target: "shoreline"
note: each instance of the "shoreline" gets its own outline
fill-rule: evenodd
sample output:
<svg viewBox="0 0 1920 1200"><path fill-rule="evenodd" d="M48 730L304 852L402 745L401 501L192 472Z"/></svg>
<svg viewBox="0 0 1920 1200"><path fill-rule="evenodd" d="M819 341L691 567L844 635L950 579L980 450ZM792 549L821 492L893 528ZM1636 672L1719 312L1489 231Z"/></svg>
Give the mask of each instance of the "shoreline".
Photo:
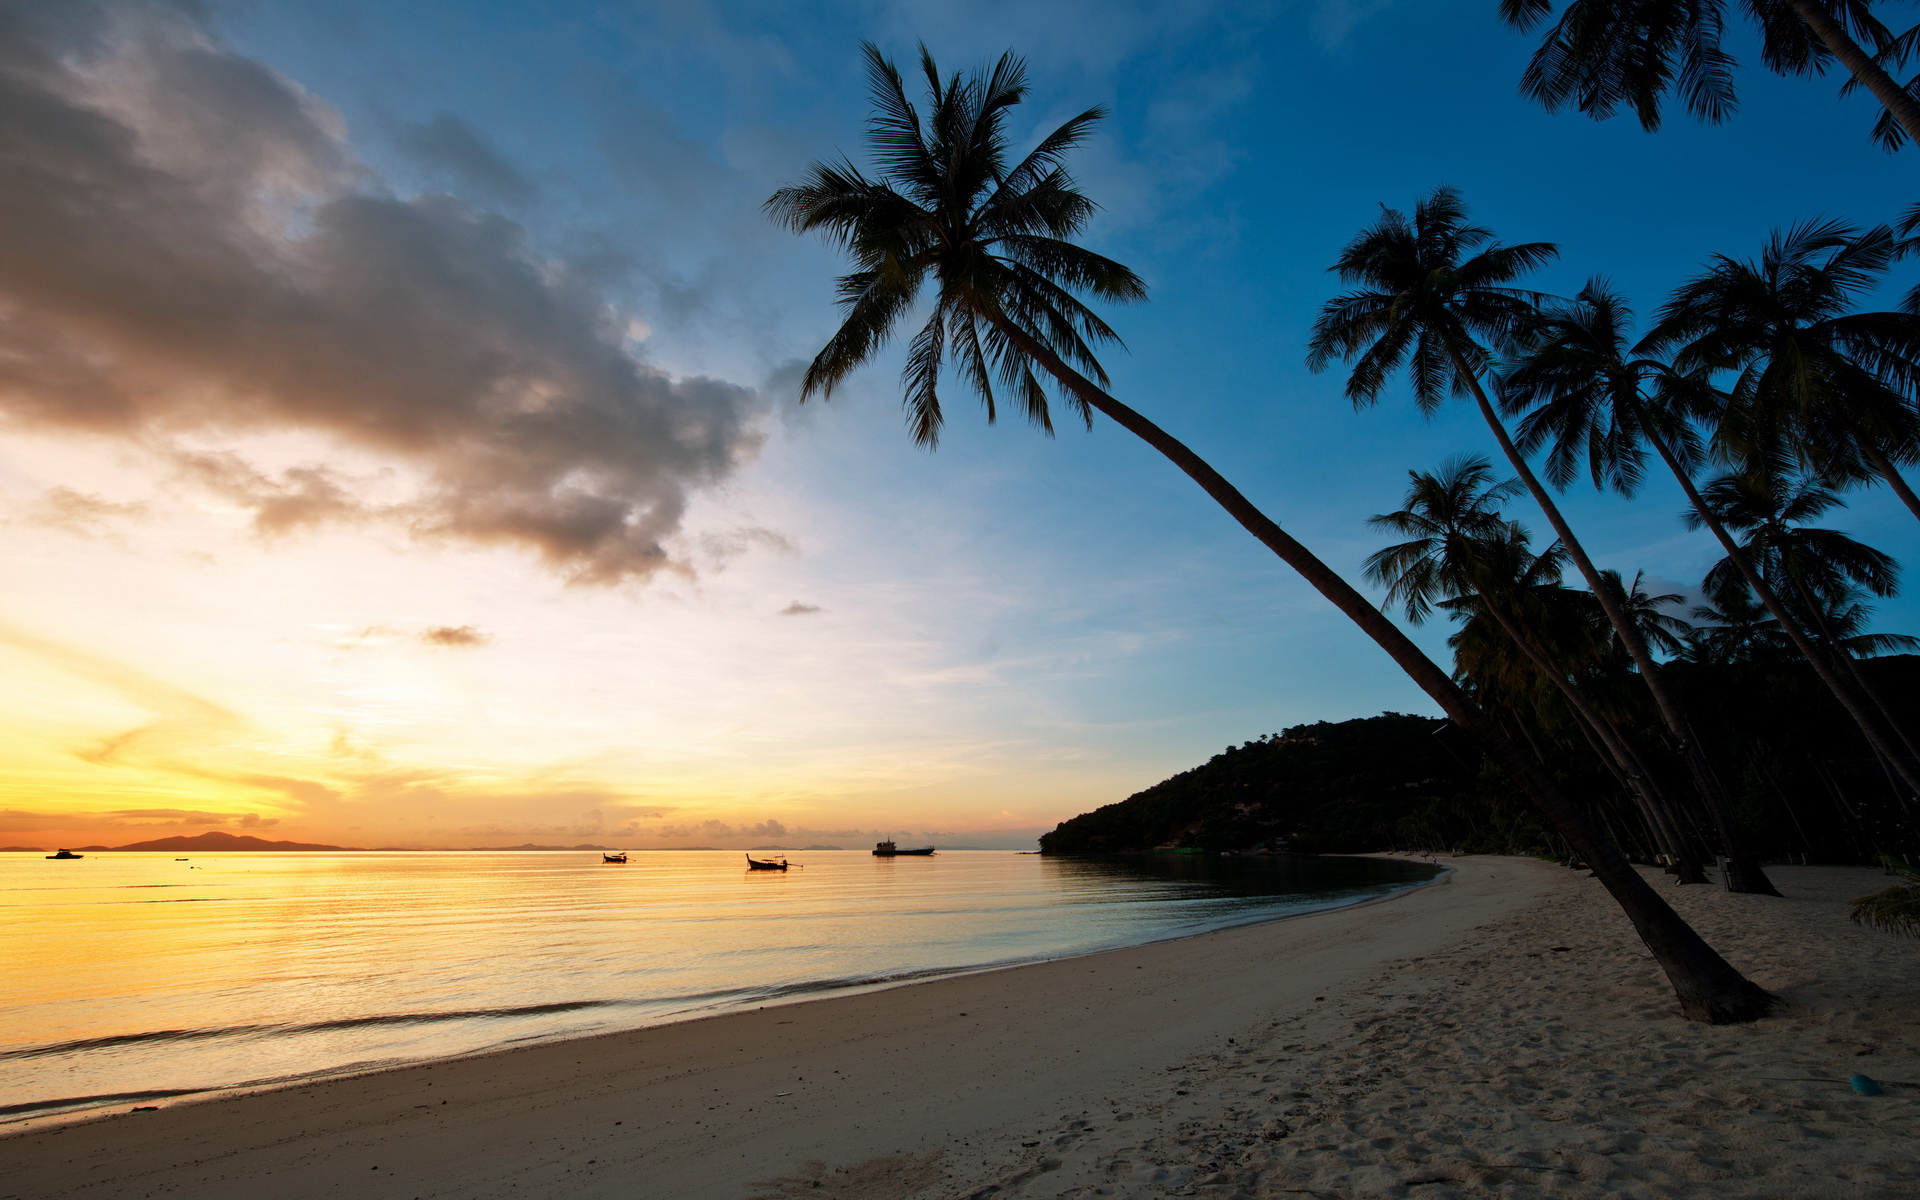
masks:
<svg viewBox="0 0 1920 1200"><path fill-rule="evenodd" d="M171 1107L272 1093L285 1089L503 1053L536 1046L557 1045L680 1025L744 1012L875 993L956 978L1067 961L1118 951L1178 942L1275 922L1288 921L1391 901L1415 890L1443 882L1451 868L1435 861L1436 873L1432 878L1394 885L1384 894L1229 920L1226 924L1046 957L1021 958L903 972L887 977L850 981L818 980L798 982L770 995L743 1002L724 1000L659 1014L657 1018L609 1029L537 1035L482 1048L434 1056L361 1061L299 1074L203 1088L125 1092L106 1097L79 1097L0 1108L0 1138L26 1131L100 1119L128 1106L158 1103ZM1345 856L1401 859L1396 852Z"/></svg>
<svg viewBox="0 0 1920 1200"><path fill-rule="evenodd" d="M1637 1197L1879 1200L1920 1195L1920 1088L1859 1097L1844 1082L1856 1070L1894 1081L1920 1080L1920 949L1847 922L1845 901L1880 884L1871 868L1773 868L1781 899L1654 882L1717 948L1786 1003L1778 1014L1746 1027L1687 1023L1620 912L1586 874L1532 860L1464 858L1436 882L1372 903L1062 960L450 1060L0 1137L0 1200L109 1200L129 1196L452 1198L668 1196L693 1200L980 1200L985 1197L1419 1197Z"/></svg>
<svg viewBox="0 0 1920 1200"><path fill-rule="evenodd" d="M532 1186L525 1172L551 1171L573 1194L626 1193L622 1175L608 1164L616 1153L660 1183L660 1194L736 1196L808 1159L934 1151L956 1129L969 1144L1001 1125L1045 1123L1064 1100L1091 1083L1136 1085L1263 1019L1275 1003L1272 959L1320 964L1291 974L1278 990L1303 1005L1385 960L1509 906L1504 889L1552 868L1523 863L1499 865L1500 894L1467 898L1454 870L1423 884L1353 904L1085 955L388 1069L163 1107L18 1128L0 1138L0 1196L141 1196L166 1182L198 1196L326 1195L338 1187L369 1195L494 1195ZM567 1133L603 1124L626 1149L597 1147L574 1162ZM754 1146L745 1162L715 1163L714 1144ZM310 1174L301 1162L350 1162L350 1175ZM488 1159L505 1138L533 1156ZM528 1113L540 1113L541 1136L521 1137ZM361 1154L384 1146L389 1163L366 1161ZM403 1179L395 1163L413 1160Z"/></svg>

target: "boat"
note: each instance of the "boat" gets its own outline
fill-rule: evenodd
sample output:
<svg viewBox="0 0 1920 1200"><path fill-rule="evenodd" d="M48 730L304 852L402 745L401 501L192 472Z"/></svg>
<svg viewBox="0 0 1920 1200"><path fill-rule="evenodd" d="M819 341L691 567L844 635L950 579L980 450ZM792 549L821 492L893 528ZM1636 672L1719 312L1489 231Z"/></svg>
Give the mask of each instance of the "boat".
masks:
<svg viewBox="0 0 1920 1200"><path fill-rule="evenodd" d="M62 848L56 854L44 856L49 860L64 859L80 859L85 857L84 855L75 853L70 850Z"/></svg>
<svg viewBox="0 0 1920 1200"><path fill-rule="evenodd" d="M897 847L894 841L889 840L877 843L872 853L879 857L916 856L931 856L935 854L935 847L931 846L916 848L902 849Z"/></svg>
<svg viewBox="0 0 1920 1200"><path fill-rule="evenodd" d="M749 854L746 859L749 870L770 871L774 870L785 871L789 869L789 864L783 859L778 861L768 860L755 860Z"/></svg>
<svg viewBox="0 0 1920 1200"><path fill-rule="evenodd" d="M610 864L626 864L628 861L628 856L626 852L623 851L615 853L603 853L603 862Z"/></svg>

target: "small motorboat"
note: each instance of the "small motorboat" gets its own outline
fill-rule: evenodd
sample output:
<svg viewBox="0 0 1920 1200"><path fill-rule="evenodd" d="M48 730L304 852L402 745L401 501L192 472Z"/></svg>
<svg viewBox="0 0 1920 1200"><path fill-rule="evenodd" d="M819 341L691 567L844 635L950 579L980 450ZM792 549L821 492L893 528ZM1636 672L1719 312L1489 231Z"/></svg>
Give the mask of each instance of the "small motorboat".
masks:
<svg viewBox="0 0 1920 1200"><path fill-rule="evenodd" d="M896 846L895 842L890 840L877 843L873 852L873 856L884 857L909 856L931 856L935 854L935 847L931 846L920 848L901 849Z"/></svg>
<svg viewBox="0 0 1920 1200"><path fill-rule="evenodd" d="M749 854L746 858L749 870L764 871L785 871L789 869L789 864L783 859L778 861L768 860L755 860Z"/></svg>
<svg viewBox="0 0 1920 1200"><path fill-rule="evenodd" d="M623 851L614 853L603 853L603 862L610 864L626 864L628 861L628 856L626 852Z"/></svg>
<svg viewBox="0 0 1920 1200"><path fill-rule="evenodd" d="M80 859L86 857L82 854L75 853L70 850L62 848L56 854L44 856L50 860Z"/></svg>

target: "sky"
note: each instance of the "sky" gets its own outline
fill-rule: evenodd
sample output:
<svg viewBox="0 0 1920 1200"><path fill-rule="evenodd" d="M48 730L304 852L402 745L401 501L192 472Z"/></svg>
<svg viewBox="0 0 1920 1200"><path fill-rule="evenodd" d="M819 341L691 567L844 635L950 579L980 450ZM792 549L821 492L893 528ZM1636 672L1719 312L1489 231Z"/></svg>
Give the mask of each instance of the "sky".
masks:
<svg viewBox="0 0 1920 1200"><path fill-rule="evenodd" d="M1289 724L1434 708L1370 645L1152 451L1117 429L988 424L954 385L937 453L906 436L891 353L824 402L797 403L798 373L834 327L832 249L772 227L759 206L815 159L861 152L861 41L967 68L1010 49L1028 58L1034 89L1013 124L1026 141L1093 103L1111 113L1074 168L1102 209L1085 241L1143 274L1151 299L1108 314L1127 344L1108 359L1116 393L1183 439L1349 579L1378 543L1365 518L1397 508L1408 470L1495 447L1468 410L1418 416L1402 387L1356 414L1337 374L1306 371L1303 347L1341 245L1380 212L1450 183L1503 239L1561 245L1534 285L1564 295L1604 273L1646 313L1712 254L1753 255L1771 229L1815 216L1886 222L1912 204L1912 162L1872 146L1870 100L1746 68L1738 116L1713 128L1674 114L1660 132L1540 110L1516 92L1530 41L1498 23L1492 0L773 2L4 0L0 10L0 679L0 845L107 844L213 830L363 846L860 844L881 836L1022 849L1051 825ZM1682 528L1678 491L1656 479L1632 502L1575 489L1566 508L1598 562L1688 592L1718 556L1707 535ZM1914 526L1884 492L1857 492L1831 523L1905 558ZM1904 598L1883 604L1879 628L1920 633L1920 606ZM1415 631L1438 654L1445 627Z"/></svg>

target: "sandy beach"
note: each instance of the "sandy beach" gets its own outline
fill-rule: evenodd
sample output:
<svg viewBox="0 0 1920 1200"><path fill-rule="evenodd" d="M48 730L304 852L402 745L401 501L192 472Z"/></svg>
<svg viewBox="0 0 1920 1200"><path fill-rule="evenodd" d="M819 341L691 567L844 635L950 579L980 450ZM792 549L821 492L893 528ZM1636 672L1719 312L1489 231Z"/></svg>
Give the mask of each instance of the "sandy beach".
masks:
<svg viewBox="0 0 1920 1200"><path fill-rule="evenodd" d="M1713 1029L1679 1020L1657 973L1601 890L1583 874L1528 860L1466 858L1441 882L1373 904L1114 952L250 1094L23 1129L0 1139L0 1197L481 1197L950 1198L988 1196L1615 1196L1868 1197L1920 1195L1920 1087L1858 1097L1843 1082L1853 1072L1920 1083L1920 947L1847 924L1844 900L1883 885L1876 870L1778 868L1784 900L1661 886L1716 945L1787 1002L1780 1015L1752 1027Z"/></svg>

